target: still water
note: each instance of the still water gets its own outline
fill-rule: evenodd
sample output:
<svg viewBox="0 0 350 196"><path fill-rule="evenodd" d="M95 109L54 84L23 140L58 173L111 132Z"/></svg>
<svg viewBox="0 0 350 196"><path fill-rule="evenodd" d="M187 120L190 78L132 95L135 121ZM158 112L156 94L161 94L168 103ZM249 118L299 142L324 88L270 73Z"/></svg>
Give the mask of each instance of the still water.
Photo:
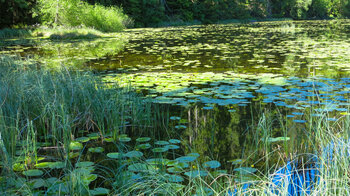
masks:
<svg viewBox="0 0 350 196"><path fill-rule="evenodd" d="M228 169L242 163L250 167L265 170L287 156L308 152L313 153L312 138L315 134L314 122L327 121L331 125L340 127L345 126L343 119L348 116L350 85L350 20L339 20L337 21L303 21L261 22L245 24L227 24L199 26L135 29L127 30L114 37L89 40L55 41L45 39L11 40L4 41L0 52L4 54L17 54L52 67L66 66L92 70L100 74L107 83L116 82L122 86L130 85L157 104L170 110L170 123L173 128L168 133L171 137L181 139L185 153L196 152L200 154L202 159L209 160L214 159L222 163L223 167Z"/></svg>

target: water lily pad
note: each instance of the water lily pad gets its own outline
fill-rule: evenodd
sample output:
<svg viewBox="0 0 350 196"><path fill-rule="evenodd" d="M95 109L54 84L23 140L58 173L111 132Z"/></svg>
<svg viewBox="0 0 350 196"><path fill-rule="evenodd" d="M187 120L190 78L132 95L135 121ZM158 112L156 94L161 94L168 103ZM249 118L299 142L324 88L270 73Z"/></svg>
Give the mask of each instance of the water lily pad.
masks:
<svg viewBox="0 0 350 196"><path fill-rule="evenodd" d="M78 152L69 152L69 158L72 159L73 159L80 156L80 153Z"/></svg>
<svg viewBox="0 0 350 196"><path fill-rule="evenodd" d="M77 167L89 167L94 165L94 163L92 162L87 161L85 162L79 162L74 165Z"/></svg>
<svg viewBox="0 0 350 196"><path fill-rule="evenodd" d="M114 142L116 140L113 138L104 138L104 141L109 142Z"/></svg>
<svg viewBox="0 0 350 196"><path fill-rule="evenodd" d="M168 148L162 147L157 147L159 148L154 148L153 147L152 152L159 153L165 152L168 151Z"/></svg>
<svg viewBox="0 0 350 196"><path fill-rule="evenodd" d="M128 152L124 155L127 157L132 158L136 158L144 156L143 155L143 153L139 151L132 151Z"/></svg>
<svg viewBox="0 0 350 196"><path fill-rule="evenodd" d="M214 161L209 161L204 163L203 166L205 168L209 168L213 169L217 168L221 166L220 162L213 160Z"/></svg>
<svg viewBox="0 0 350 196"><path fill-rule="evenodd" d="M171 115L170 120L180 120L181 118L176 116L172 116Z"/></svg>
<svg viewBox="0 0 350 196"><path fill-rule="evenodd" d="M185 172L184 174L189 177L192 178L200 177L204 177L208 175L208 172L207 171L203 171L199 170L198 172L198 170L194 170L194 171Z"/></svg>
<svg viewBox="0 0 350 196"><path fill-rule="evenodd" d="M143 143L145 144L140 144L136 146L136 148L141 149L148 149L152 147L149 143Z"/></svg>
<svg viewBox="0 0 350 196"><path fill-rule="evenodd" d="M29 182L30 185L35 189L41 188L42 187L46 187L47 185L46 181L44 179L40 178L36 179L34 179Z"/></svg>
<svg viewBox="0 0 350 196"><path fill-rule="evenodd" d="M195 161L197 158L198 157L192 156L181 156L183 157L179 157L174 160L177 160L179 162L185 162L186 163Z"/></svg>
<svg viewBox="0 0 350 196"><path fill-rule="evenodd" d="M102 153L104 150L104 148L100 147L96 147L94 148L92 147L88 149L89 152L96 153Z"/></svg>
<svg viewBox="0 0 350 196"><path fill-rule="evenodd" d="M78 137L80 138L76 138L75 141L80 142L87 142L91 139L87 137Z"/></svg>
<svg viewBox="0 0 350 196"><path fill-rule="evenodd" d="M201 155L198 153L190 153L186 155L188 156L192 156L197 158Z"/></svg>
<svg viewBox="0 0 350 196"><path fill-rule="evenodd" d="M158 145L167 145L170 143L166 141L156 141L155 144Z"/></svg>
<svg viewBox="0 0 350 196"><path fill-rule="evenodd" d="M166 178L169 182L177 183L185 181L184 180L184 178L180 176L176 175L167 175Z"/></svg>
<svg viewBox="0 0 350 196"><path fill-rule="evenodd" d="M35 169L33 169L31 170L23 171L22 174L26 176L32 177L39 176L43 175L43 171Z"/></svg>
<svg viewBox="0 0 350 196"><path fill-rule="evenodd" d="M169 142L173 144L177 144L181 143L181 141L177 139L170 139Z"/></svg>
<svg viewBox="0 0 350 196"><path fill-rule="evenodd" d="M166 164L170 161L168 159L162 158L154 158L150 159L148 159L145 161L149 164L158 165L168 165Z"/></svg>
<svg viewBox="0 0 350 196"><path fill-rule="evenodd" d="M108 195L110 191L111 190L104 188L99 188L101 187L97 188L96 188L92 190L90 190L90 194L93 195Z"/></svg>
<svg viewBox="0 0 350 196"><path fill-rule="evenodd" d="M184 125L176 125L175 128L178 129L183 129L188 128Z"/></svg>
<svg viewBox="0 0 350 196"><path fill-rule="evenodd" d="M120 159L124 157L124 154L123 153L115 152L111 152L113 153L109 153L108 152L107 157L115 159Z"/></svg>
<svg viewBox="0 0 350 196"><path fill-rule="evenodd" d="M91 133L86 136L88 136L90 140L94 140L99 138L100 136L100 134L98 133Z"/></svg>
<svg viewBox="0 0 350 196"><path fill-rule="evenodd" d="M128 170L132 172L153 172L155 171L155 167L152 166L152 165L141 163L136 163L128 166Z"/></svg>
<svg viewBox="0 0 350 196"><path fill-rule="evenodd" d="M241 175L252 174L256 172L257 170L257 169L249 167L239 167L241 168L237 168L232 171L235 171L241 174Z"/></svg>
<svg viewBox="0 0 350 196"><path fill-rule="evenodd" d="M175 149L179 149L180 147L176 145L166 145L165 148L172 149L172 150Z"/></svg>
<svg viewBox="0 0 350 196"><path fill-rule="evenodd" d="M142 138L137 138L136 141L139 142L147 142L151 140L151 138L149 137L140 137Z"/></svg>
<svg viewBox="0 0 350 196"><path fill-rule="evenodd" d="M131 141L131 138L129 137L120 137L119 140L121 142L127 142Z"/></svg>
<svg viewBox="0 0 350 196"><path fill-rule="evenodd" d="M69 146L70 150L80 150L84 147L83 146L81 143L74 141L72 141Z"/></svg>
<svg viewBox="0 0 350 196"><path fill-rule="evenodd" d="M229 161L230 162L234 165L241 164L242 164L244 160L240 159L236 159Z"/></svg>
<svg viewBox="0 0 350 196"><path fill-rule="evenodd" d="M34 165L36 166L34 167L39 168L44 168L59 169L64 168L65 166L64 162L42 162Z"/></svg>

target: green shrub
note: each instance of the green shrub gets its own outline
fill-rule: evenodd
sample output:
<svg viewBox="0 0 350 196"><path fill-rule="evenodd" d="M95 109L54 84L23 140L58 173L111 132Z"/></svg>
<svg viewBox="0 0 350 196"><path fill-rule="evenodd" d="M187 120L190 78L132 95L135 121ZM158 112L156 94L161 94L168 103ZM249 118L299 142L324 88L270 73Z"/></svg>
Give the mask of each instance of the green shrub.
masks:
<svg viewBox="0 0 350 196"><path fill-rule="evenodd" d="M99 5L91 5L85 2L78 0L74 0L70 1L66 0L38 0L38 6L37 6L34 14L40 16L41 20L43 24L56 25L61 25L73 27L80 26L84 26L94 28L106 32L114 32L124 30L122 29L132 21L124 14L121 8L115 7L106 7Z"/></svg>
<svg viewBox="0 0 350 196"><path fill-rule="evenodd" d="M0 39L16 38L30 36L31 34L32 33L28 30L24 29L12 29L7 28L0 30Z"/></svg>

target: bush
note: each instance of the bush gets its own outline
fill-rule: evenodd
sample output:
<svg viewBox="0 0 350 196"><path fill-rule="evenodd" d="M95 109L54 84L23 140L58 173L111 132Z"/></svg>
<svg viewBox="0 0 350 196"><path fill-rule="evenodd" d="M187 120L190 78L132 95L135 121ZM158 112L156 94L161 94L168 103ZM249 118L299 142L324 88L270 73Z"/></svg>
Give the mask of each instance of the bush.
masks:
<svg viewBox="0 0 350 196"><path fill-rule="evenodd" d="M125 26L129 24L131 21L128 16L124 14L121 8L115 7L106 7L99 5L91 5L85 2L78 0L74 0L70 1L66 0L38 0L38 5L35 14L39 16L44 24L55 25L62 25L71 27L82 26L90 27L99 30L106 32L114 32L123 30Z"/></svg>

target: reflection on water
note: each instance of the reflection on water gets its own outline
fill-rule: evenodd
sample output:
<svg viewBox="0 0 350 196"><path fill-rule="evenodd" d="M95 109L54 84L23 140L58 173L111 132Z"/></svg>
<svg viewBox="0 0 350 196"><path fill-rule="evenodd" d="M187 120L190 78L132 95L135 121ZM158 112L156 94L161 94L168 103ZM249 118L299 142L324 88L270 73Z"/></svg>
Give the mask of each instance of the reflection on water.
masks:
<svg viewBox="0 0 350 196"><path fill-rule="evenodd" d="M201 159L217 159L227 168L235 168L237 162L267 170L269 165L275 164L276 160L285 158L280 153L312 152L312 145L307 141L312 141L315 121L323 120L344 127L343 119L348 115L348 102L350 81L347 77L350 70L350 29L349 20L334 21L266 22L240 25L236 24L144 29L133 29L122 33L126 39L116 38L108 38L59 42L38 39L18 46L10 46L14 41L4 46L2 53L17 53L54 67L64 65L75 66L80 69L89 68L102 72L106 82L119 82L122 86L130 84L158 104L171 104L172 115L180 117L180 121L174 121L174 135L184 140L182 146L188 154L193 149L202 155Z"/></svg>

